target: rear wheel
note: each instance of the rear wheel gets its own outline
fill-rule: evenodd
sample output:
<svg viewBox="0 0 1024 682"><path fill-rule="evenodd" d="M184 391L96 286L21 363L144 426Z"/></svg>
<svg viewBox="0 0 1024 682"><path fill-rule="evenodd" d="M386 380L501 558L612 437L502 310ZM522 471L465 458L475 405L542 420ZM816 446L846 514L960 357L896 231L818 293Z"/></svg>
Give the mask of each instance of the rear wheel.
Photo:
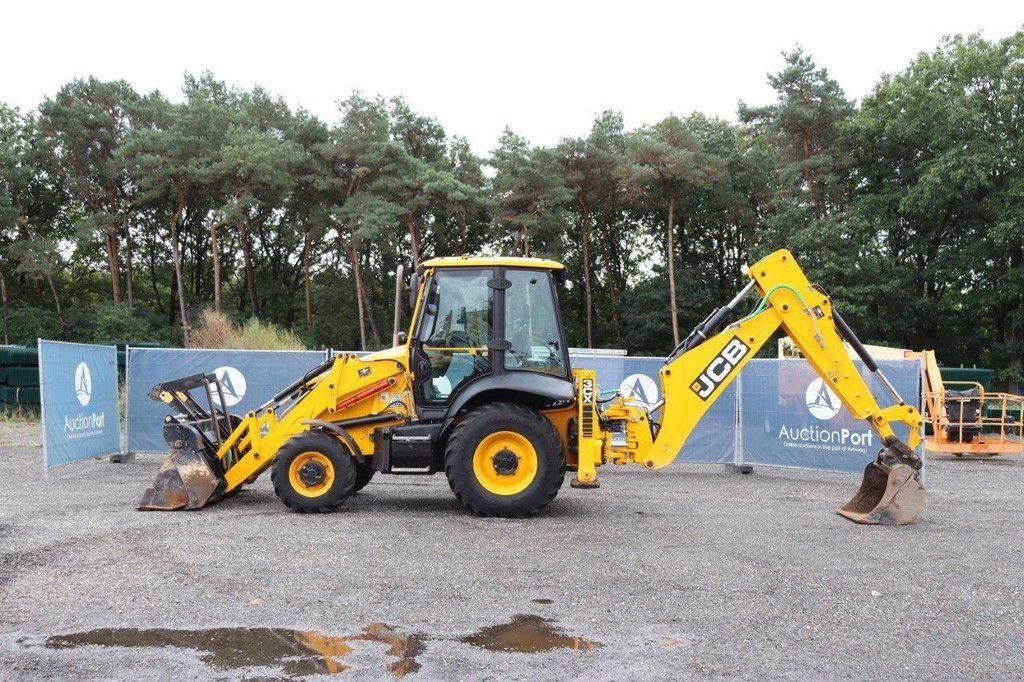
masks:
<svg viewBox="0 0 1024 682"><path fill-rule="evenodd" d="M516 403L499 402L480 407L470 413L454 429L446 447L445 468L449 483L457 498L471 511L481 516L522 517L536 513L554 499L563 481L565 469L561 440L552 424L537 412Z"/></svg>
<svg viewBox="0 0 1024 682"><path fill-rule="evenodd" d="M284 504L292 510L304 513L323 513L332 511L341 505L353 492L357 476L356 465L344 445L334 437L318 432L306 432L292 437L279 449L273 465L271 477L275 492Z"/></svg>

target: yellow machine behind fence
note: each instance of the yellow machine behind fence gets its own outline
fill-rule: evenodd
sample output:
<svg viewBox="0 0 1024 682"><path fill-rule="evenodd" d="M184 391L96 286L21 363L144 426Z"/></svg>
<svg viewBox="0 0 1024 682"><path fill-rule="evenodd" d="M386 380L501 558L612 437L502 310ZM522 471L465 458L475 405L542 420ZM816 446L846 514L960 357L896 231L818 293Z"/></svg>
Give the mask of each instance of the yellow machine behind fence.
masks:
<svg viewBox="0 0 1024 682"><path fill-rule="evenodd" d="M598 488L597 468L608 463L658 469L671 463L700 419L758 350L781 328L855 417L869 421L886 445L866 469L861 487L837 512L859 523L906 524L917 518L925 503L917 448L923 421L916 408L904 403L821 289L810 284L790 253L782 249L748 269L749 282L730 303L715 310L674 349L659 372L664 401L652 407L618 394L604 400L593 370L570 368L556 291L565 278L564 266L554 261L519 258L440 258L425 262L414 272L408 285L412 320L408 333L395 333L395 347L361 357L345 353L308 372L258 409L241 416L225 413L216 376L203 374L160 384L150 394L172 408L163 430L172 451L138 507L147 510L195 509L235 492L269 468L276 494L288 507L301 512L330 512L367 484L376 473L422 475L444 472L456 497L474 514L520 518L539 512L556 496L569 470L573 488ZM881 408L843 348L849 343L892 396L893 405ZM749 314L731 323L738 304L754 291L760 300ZM894 424L907 425L910 436L906 444L894 433Z"/></svg>

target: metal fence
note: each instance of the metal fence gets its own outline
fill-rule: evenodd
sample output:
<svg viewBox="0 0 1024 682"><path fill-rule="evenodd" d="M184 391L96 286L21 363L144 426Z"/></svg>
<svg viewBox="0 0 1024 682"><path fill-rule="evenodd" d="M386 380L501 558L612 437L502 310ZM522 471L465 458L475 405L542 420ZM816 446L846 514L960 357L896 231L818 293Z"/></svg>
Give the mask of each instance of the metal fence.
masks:
<svg viewBox="0 0 1024 682"><path fill-rule="evenodd" d="M728 463L801 468L855 473L873 460L881 446L877 435L866 422L854 419L831 390L804 360L753 360L700 421L679 454L678 463ZM129 348L127 375L127 447L130 452L162 452L167 449L161 434L165 406L148 398L149 390L158 382L200 372L216 372L225 388L227 406L240 413L257 407L297 377L326 358L325 351L250 351ZM652 405L662 399L658 374L664 363L663 358L573 355L572 365L596 369L601 391L619 391ZM921 398L921 363L916 360L885 360L878 363L907 402L919 406ZM889 404L892 400L859 361L855 362L880 404Z"/></svg>

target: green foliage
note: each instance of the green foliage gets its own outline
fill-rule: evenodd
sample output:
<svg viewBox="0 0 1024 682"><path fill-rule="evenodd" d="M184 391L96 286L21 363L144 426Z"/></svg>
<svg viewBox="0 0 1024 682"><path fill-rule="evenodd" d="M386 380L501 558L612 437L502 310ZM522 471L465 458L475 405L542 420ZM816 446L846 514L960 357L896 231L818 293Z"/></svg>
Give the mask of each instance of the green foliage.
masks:
<svg viewBox="0 0 1024 682"><path fill-rule="evenodd" d="M62 338L62 332L55 312L39 307L24 305L12 306L9 314L10 336L11 343L18 345L34 346L39 338L56 339Z"/></svg>
<svg viewBox="0 0 1024 682"><path fill-rule="evenodd" d="M92 318L88 337L98 339L139 341L157 341L156 333L150 321L130 309L124 304L118 304L103 302L91 307L90 312Z"/></svg>
<svg viewBox="0 0 1024 682"><path fill-rule="evenodd" d="M337 124L328 124L257 87L236 90L208 73L185 78L181 102L135 91L123 81L75 80L29 113L0 106L0 276L6 335L12 342L34 343L36 338L180 341L192 326L191 344L218 347L294 347L375 348L389 343L395 271L435 256L485 252L554 257L570 267L561 302L570 344L624 347L634 354L666 354L674 340L742 286L741 266L779 247L793 250L814 280L822 282L865 341L937 351L944 362L999 366L1008 380L1024 375L1024 33L996 41L955 35L880 82L857 107L830 74L800 48L784 53L779 70L767 76L775 100L759 106L739 104L739 124L702 115L671 116L628 131L617 111L601 112L586 135L565 138L553 147L536 146L507 128L488 158L477 157L466 142L401 99L353 93L340 102Z"/></svg>

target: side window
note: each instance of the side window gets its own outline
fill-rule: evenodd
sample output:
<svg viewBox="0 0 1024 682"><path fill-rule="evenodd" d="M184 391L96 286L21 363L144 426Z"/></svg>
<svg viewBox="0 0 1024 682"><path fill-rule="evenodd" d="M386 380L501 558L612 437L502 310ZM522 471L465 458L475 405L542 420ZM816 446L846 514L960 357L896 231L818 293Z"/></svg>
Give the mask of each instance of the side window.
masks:
<svg viewBox="0 0 1024 682"><path fill-rule="evenodd" d="M511 349L505 352L505 368L511 370L527 370L547 373L559 376L567 376L565 350L561 345L561 338L549 274L543 271L521 270L507 270L505 276L512 284L506 291L505 308L505 338L511 343Z"/></svg>
<svg viewBox="0 0 1024 682"><path fill-rule="evenodd" d="M492 277L491 270L441 270L436 272L431 283L418 336L418 340L430 367L430 377L417 377L417 382L422 382L423 399L428 403L444 404L460 385L476 377L490 372L492 368L488 343L492 337L493 317L493 290L486 285Z"/></svg>

